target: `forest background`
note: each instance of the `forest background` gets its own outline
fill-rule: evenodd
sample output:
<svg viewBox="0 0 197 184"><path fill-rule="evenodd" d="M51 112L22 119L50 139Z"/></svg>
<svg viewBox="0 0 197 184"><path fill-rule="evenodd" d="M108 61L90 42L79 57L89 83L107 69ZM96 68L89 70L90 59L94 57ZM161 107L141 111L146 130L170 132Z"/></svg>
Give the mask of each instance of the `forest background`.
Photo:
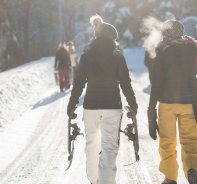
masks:
<svg viewBox="0 0 197 184"><path fill-rule="evenodd" d="M27 62L38 59L42 57L53 56L57 50L59 42L64 41L65 43L72 40L75 44L77 49L81 50L85 45L89 43L92 37L92 29L89 23L89 20L92 15L98 14L102 16L105 22L108 22L114 25L117 29L119 33L119 41L121 47L138 47L144 45L142 40L144 33L140 30L142 29L145 17L152 16L160 21L164 21L168 19L173 19L182 20L191 16L197 23L197 0L115 0L113 1L99 0L31 0L0 0L0 72L20 65ZM197 33L194 29L192 36L197 37ZM196 30L196 25L193 25L193 26Z"/></svg>

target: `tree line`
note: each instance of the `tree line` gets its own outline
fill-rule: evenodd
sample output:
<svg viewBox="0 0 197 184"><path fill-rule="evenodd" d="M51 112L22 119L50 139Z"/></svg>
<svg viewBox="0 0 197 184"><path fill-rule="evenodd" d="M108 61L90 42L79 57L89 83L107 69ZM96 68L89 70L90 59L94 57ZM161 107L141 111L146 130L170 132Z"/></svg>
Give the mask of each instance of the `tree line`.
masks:
<svg viewBox="0 0 197 184"><path fill-rule="evenodd" d="M85 40L87 40L92 33L87 29L89 26L89 19L91 15L100 14L104 19L104 21L110 22L116 26L119 33L120 39L126 46L135 45L140 45L141 43L142 33L138 32L142 24L143 18L152 15L163 21L168 18L180 19L192 15L197 16L196 10L197 4L197 0L116 0L107 2L104 0L93 0L89 1L83 0L80 1L76 0L33 0L0 0L0 69L1 71L18 66L29 61L35 60L45 56L53 56L60 41L64 41L66 42L71 40L79 44Z"/></svg>

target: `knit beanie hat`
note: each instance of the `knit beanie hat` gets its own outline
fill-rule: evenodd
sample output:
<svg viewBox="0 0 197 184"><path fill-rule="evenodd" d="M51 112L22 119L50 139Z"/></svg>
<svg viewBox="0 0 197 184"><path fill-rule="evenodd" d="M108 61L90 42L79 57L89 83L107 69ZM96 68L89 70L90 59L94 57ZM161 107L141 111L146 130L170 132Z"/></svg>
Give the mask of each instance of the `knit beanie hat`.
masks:
<svg viewBox="0 0 197 184"><path fill-rule="evenodd" d="M90 18L90 22L94 27L94 34L96 38L101 37L106 37L112 40L116 40L118 37L118 33L116 29L113 25L109 24L110 23L103 22L103 20L99 15L95 15Z"/></svg>
<svg viewBox="0 0 197 184"><path fill-rule="evenodd" d="M164 21L162 28L162 35L165 37L171 37L169 38L175 37L179 37L183 36L184 31L184 27L182 23L176 20L169 20L165 22Z"/></svg>

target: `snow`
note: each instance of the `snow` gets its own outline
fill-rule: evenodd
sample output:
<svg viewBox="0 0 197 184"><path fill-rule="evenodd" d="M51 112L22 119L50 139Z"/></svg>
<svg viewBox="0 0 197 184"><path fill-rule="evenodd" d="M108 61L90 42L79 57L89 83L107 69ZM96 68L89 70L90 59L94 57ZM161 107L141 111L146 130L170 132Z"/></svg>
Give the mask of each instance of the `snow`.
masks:
<svg viewBox="0 0 197 184"><path fill-rule="evenodd" d="M123 34L123 37L128 39L131 40L133 39L133 35L130 30L129 27L128 30L127 28Z"/></svg>
<svg viewBox="0 0 197 184"><path fill-rule="evenodd" d="M162 1L160 5L160 8L164 8L166 3L163 1Z"/></svg>
<svg viewBox="0 0 197 184"><path fill-rule="evenodd" d="M109 13L113 12L113 11L116 6L114 2L110 1L106 3L105 4L102 8L102 11L105 12L109 12Z"/></svg>
<svg viewBox="0 0 197 184"><path fill-rule="evenodd" d="M130 9L126 7L123 7L119 9L118 12L118 17L120 18L129 17L127 16L132 16L133 15L130 10Z"/></svg>
<svg viewBox="0 0 197 184"><path fill-rule="evenodd" d="M70 95L70 89L60 94L58 86L55 86L53 69L54 57L49 57L38 60L6 72L0 73L0 80L1 84L0 89L1 109L4 113L0 115L0 118L6 120L6 126L0 129L0 183L5 184L41 184L45 183L52 184L80 184L89 184L85 171L85 156L84 152L85 146L85 140L82 136L77 138L75 145L75 152L73 162L71 167L68 171L64 171L67 166L67 123L68 119L66 113L66 108ZM159 163L158 146L158 140L154 141L149 138L148 133L146 112L149 95L149 91L143 92L150 86L146 67L144 65L144 48L128 48L123 51L130 73L134 89L139 104L138 121L140 144L140 162L125 167L124 164L133 163L134 152L131 142L128 142L126 137L121 135L121 139L120 148L117 160L117 184L129 183L133 184L144 183L152 183L156 184L161 182L163 178L162 174L157 169ZM78 125L84 133L84 128L82 119L83 115L83 105L84 91L80 98L76 112L78 116L73 122L78 124ZM182 170L179 170L179 183L186 184ZM129 120L123 115L122 126ZM180 153L180 147L176 150ZM178 156L180 164L180 154ZM122 102L125 103L124 97ZM5 111L9 108L9 112ZM22 114L19 118L18 114Z"/></svg>
<svg viewBox="0 0 197 184"><path fill-rule="evenodd" d="M166 11L165 14L167 19L174 19L175 20L176 19L175 15L171 12L170 11Z"/></svg>
<svg viewBox="0 0 197 184"><path fill-rule="evenodd" d="M191 16L187 17L181 20L182 23L184 24L191 21L194 22L196 22L197 24L197 16Z"/></svg>
<svg viewBox="0 0 197 184"><path fill-rule="evenodd" d="M119 25L123 23L121 22L123 22L121 18L116 18L114 21L115 25Z"/></svg>
<svg viewBox="0 0 197 184"><path fill-rule="evenodd" d="M123 7L119 9L117 15L116 19L114 21L115 25L117 25L117 26L122 24L123 23L123 19L126 18L134 16L133 15L133 14L130 9L126 7Z"/></svg>
<svg viewBox="0 0 197 184"><path fill-rule="evenodd" d="M169 1L166 3L166 7L170 8L174 6L173 5L171 1Z"/></svg>
<svg viewBox="0 0 197 184"><path fill-rule="evenodd" d="M147 75L147 70L145 66L144 65L144 61L145 53L144 48L138 47L136 48L128 48L124 49L124 54L127 64L128 67L130 71L133 71L136 76L143 75Z"/></svg>
<svg viewBox="0 0 197 184"><path fill-rule="evenodd" d="M52 74L53 72L53 66L54 58L42 58L41 60L35 61L14 69L1 73L0 74L0 126L5 126L15 119L19 117L24 111L28 109L38 100L40 95L50 87L55 82Z"/></svg>
<svg viewBox="0 0 197 184"><path fill-rule="evenodd" d="M172 2L170 1L167 2L163 1L162 1L160 5L160 8L172 8L173 6Z"/></svg>
<svg viewBox="0 0 197 184"><path fill-rule="evenodd" d="M16 43L18 41L16 35L13 35L13 39Z"/></svg>
<svg viewBox="0 0 197 184"><path fill-rule="evenodd" d="M156 1L154 0L148 0L149 3L154 3Z"/></svg>
<svg viewBox="0 0 197 184"><path fill-rule="evenodd" d="M185 18L181 20L180 20L183 25L185 26L185 30L184 34L191 36L195 38L197 38L197 26L196 28L197 22L197 16L190 16Z"/></svg>
<svg viewBox="0 0 197 184"><path fill-rule="evenodd" d="M6 128L1 136L0 146L1 148L0 158L1 162L0 167L0 172L2 172L4 168L14 161L14 160L22 151L28 144L30 139L34 132L38 124L42 117L42 114L44 110L44 108L41 109L37 109L35 114L34 112L33 116L31 116L31 111L28 111L24 113L22 117L12 122L8 125L7 124ZM11 143L9 144L4 144L6 143ZM11 141L11 140L15 140L16 141Z"/></svg>
<svg viewBox="0 0 197 184"><path fill-rule="evenodd" d="M136 7L136 9L140 9L143 5L143 3L139 3Z"/></svg>

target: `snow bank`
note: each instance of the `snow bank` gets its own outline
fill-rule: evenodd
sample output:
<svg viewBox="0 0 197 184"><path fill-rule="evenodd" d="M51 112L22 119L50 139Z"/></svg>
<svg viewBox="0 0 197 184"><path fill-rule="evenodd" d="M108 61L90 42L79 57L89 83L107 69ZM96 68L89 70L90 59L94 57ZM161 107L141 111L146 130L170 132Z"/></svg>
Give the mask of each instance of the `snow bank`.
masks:
<svg viewBox="0 0 197 184"><path fill-rule="evenodd" d="M50 88L56 85L55 83L53 67L54 63L54 56L49 58L43 58L37 61L32 62L11 70L4 72L0 73L0 127L3 126L3 127L19 117L25 111L30 109L39 101L41 96ZM144 58L144 48L128 48L124 50L124 55L126 59L129 69L133 71L135 75L139 75L138 72L142 73L147 72L143 62ZM135 72L134 68L138 68Z"/></svg>
<svg viewBox="0 0 197 184"><path fill-rule="evenodd" d="M53 57L49 58L43 58L37 61L31 62L14 69L4 72L0 73L0 127L5 127L5 125L17 118L26 110L30 109L32 105L36 104L39 99L40 95L44 93L48 88L55 84L53 72L54 58Z"/></svg>

